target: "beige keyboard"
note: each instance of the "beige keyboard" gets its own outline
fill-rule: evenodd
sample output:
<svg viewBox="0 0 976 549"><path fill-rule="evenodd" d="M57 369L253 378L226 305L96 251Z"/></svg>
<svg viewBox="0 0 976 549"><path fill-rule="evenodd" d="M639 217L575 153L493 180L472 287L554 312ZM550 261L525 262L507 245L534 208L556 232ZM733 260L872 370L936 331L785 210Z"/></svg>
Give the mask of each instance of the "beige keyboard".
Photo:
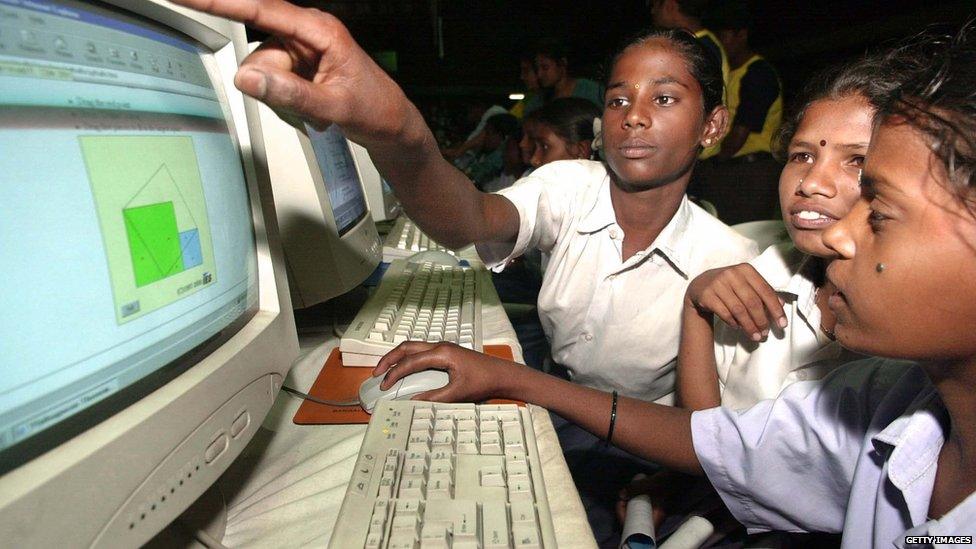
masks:
<svg viewBox="0 0 976 549"><path fill-rule="evenodd" d="M332 548L399 549L494 549L511 548L531 549L556 548L555 535L529 410L512 405L441 404L417 401L382 401L374 411L329 544Z"/></svg>
<svg viewBox="0 0 976 549"><path fill-rule="evenodd" d="M400 258L408 258L416 253L432 250L441 251L454 255L457 253L445 247L432 240L429 236L424 233L406 216L401 215L397 220L384 241L383 250L383 258L387 263Z"/></svg>
<svg viewBox="0 0 976 549"><path fill-rule="evenodd" d="M490 274L486 270L472 267L440 265L431 262L413 263L400 259L392 262L385 273L377 291L363 306L340 340L340 347L344 366L374 367L381 357L403 341L450 341L472 350L482 351L481 292L491 287Z"/></svg>

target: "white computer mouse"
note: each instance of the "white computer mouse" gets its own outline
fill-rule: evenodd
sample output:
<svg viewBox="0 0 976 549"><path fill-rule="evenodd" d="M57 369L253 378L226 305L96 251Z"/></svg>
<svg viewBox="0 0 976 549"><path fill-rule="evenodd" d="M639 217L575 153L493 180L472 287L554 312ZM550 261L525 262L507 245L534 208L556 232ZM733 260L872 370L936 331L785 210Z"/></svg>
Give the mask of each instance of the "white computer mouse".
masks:
<svg viewBox="0 0 976 549"><path fill-rule="evenodd" d="M361 385L359 391L360 406L370 414L378 401L385 400L406 400L417 394L427 391L440 388L448 384L449 376L447 372L439 370L426 370L408 375L401 379L385 392L379 388L384 376L367 378Z"/></svg>
<svg viewBox="0 0 976 549"><path fill-rule="evenodd" d="M431 262L435 264L444 265L455 267L460 265L460 261L458 257L447 252L439 250L428 250L419 252L418 252L409 257L408 261L412 263L418 263Z"/></svg>

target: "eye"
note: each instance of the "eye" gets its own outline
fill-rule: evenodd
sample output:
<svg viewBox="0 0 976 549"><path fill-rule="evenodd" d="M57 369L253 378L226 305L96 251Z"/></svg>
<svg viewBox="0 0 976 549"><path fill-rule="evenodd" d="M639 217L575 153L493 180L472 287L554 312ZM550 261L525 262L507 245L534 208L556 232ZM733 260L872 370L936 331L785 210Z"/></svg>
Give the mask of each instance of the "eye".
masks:
<svg viewBox="0 0 976 549"><path fill-rule="evenodd" d="M789 154L789 161L799 163L813 163L813 155L806 152L795 152Z"/></svg>
<svg viewBox="0 0 976 549"><path fill-rule="evenodd" d="M654 101L658 104L664 106L675 104L677 102L677 98L672 96L663 95L655 97Z"/></svg>
<svg viewBox="0 0 976 549"><path fill-rule="evenodd" d="M628 99L620 97L616 97L608 100L607 103L607 107L612 108L618 108L626 106L628 103Z"/></svg>
<svg viewBox="0 0 976 549"><path fill-rule="evenodd" d="M878 233L882 228L883 223L890 219L882 213L876 210L872 207L870 210L868 217L868 222L871 229L873 233Z"/></svg>
<svg viewBox="0 0 976 549"><path fill-rule="evenodd" d="M850 162L851 165L859 169L859 170L863 168L865 157L864 155L855 155L851 157Z"/></svg>

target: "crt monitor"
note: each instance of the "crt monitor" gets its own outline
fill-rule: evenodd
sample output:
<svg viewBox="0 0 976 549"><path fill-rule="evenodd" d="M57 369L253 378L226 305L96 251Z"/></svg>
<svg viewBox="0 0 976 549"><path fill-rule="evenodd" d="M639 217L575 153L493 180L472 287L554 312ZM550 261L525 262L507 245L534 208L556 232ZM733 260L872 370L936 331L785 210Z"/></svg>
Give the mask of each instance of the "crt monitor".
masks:
<svg viewBox="0 0 976 549"><path fill-rule="evenodd" d="M345 293L362 283L377 267L382 257L382 246L367 203L363 187L348 142L338 126L332 125L321 131L303 124L298 130L281 119L267 106L259 105L259 109L275 204L286 261L293 306L297 308L313 306Z"/></svg>
<svg viewBox="0 0 976 549"><path fill-rule="evenodd" d="M266 173L257 170L260 146L249 143L261 130L244 115L254 108L229 84L246 46L243 27L153 1L0 0L0 243L3 278L0 353L0 529L5 547L139 546L167 526L215 482L259 428L298 349Z"/></svg>
<svg viewBox="0 0 976 549"><path fill-rule="evenodd" d="M363 147L349 140L349 146L353 156L359 176L365 190L367 203L374 221L379 222L395 219L400 212L400 204L391 187L378 172L367 150Z"/></svg>

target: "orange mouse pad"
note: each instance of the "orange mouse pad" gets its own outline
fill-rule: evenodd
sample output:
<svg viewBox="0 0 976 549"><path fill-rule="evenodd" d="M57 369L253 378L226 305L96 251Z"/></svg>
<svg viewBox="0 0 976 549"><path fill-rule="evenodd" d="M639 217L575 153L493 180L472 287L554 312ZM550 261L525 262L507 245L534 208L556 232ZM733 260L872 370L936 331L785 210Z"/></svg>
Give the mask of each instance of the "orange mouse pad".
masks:
<svg viewBox="0 0 976 549"><path fill-rule="evenodd" d="M371 375L372 367L343 367L341 360L341 353L337 347L330 354L317 378L307 393L319 399L342 402L357 400L360 385ZM358 406L331 406L305 400L293 418L293 423L304 425L327 424L367 424L371 416L365 412ZM514 360L511 348L506 345L484 345L485 354L510 361ZM522 403L508 400L494 399L488 403Z"/></svg>

